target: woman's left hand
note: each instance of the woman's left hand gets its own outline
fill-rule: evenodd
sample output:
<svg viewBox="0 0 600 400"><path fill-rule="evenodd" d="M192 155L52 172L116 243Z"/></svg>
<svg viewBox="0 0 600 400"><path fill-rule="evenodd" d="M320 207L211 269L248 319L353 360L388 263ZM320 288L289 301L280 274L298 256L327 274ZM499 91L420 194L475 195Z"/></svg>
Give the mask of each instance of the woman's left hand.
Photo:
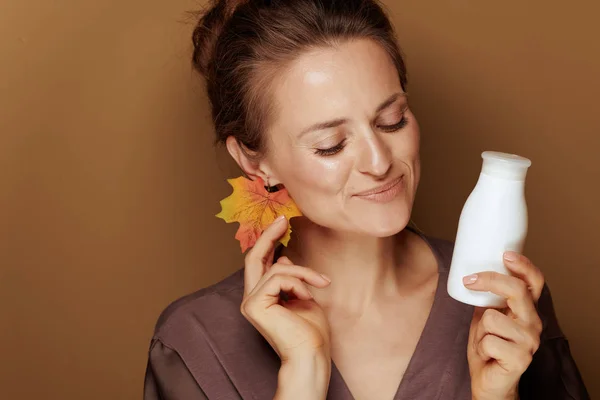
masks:
<svg viewBox="0 0 600 400"><path fill-rule="evenodd" d="M512 272L513 276L490 272L483 272L463 278L466 287L473 290L492 292L507 299L507 308L503 310L476 308L473 317L470 329L467 353L471 378L472 395L474 400L513 400L518 398L518 384L521 376L531 363L533 355L539 347L542 323L536 309L536 304L541 294L544 284L544 274L525 257L513 252L507 252L504 257L505 266Z"/></svg>

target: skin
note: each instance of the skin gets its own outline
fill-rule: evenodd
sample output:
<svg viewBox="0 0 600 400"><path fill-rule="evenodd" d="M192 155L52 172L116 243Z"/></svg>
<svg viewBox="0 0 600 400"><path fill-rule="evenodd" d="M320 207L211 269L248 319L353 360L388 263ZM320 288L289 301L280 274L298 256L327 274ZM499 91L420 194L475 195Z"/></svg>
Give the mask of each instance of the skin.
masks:
<svg viewBox="0 0 600 400"><path fill-rule="evenodd" d="M282 360L277 398L325 398L330 375L330 359L334 360L356 399L393 398L402 377L387 371L405 371L430 311L438 278L436 261L429 247L416 235L404 229L409 221L420 175L419 146L419 126L410 109L392 61L381 47L368 40L354 40L329 48L317 49L299 56L272 82L270 94L276 107L266 135L268 149L258 157L248 158L233 137L227 140L228 151L249 176L259 177L273 185L284 185L305 216L294 220L293 238L283 256L273 263L273 247L288 225L285 219L277 221L264 232L246 258L245 294L241 309L243 314L271 344ZM473 290L491 291L508 298L508 310L476 310L470 331L468 355L474 399L515 399L518 382L539 344L541 324L535 308L545 280L537 267L522 256L511 254L515 260L505 262L515 277L485 272L466 278L465 283ZM397 182L385 195L363 195L367 191ZM282 290L291 294L291 301L282 301L279 295Z"/></svg>

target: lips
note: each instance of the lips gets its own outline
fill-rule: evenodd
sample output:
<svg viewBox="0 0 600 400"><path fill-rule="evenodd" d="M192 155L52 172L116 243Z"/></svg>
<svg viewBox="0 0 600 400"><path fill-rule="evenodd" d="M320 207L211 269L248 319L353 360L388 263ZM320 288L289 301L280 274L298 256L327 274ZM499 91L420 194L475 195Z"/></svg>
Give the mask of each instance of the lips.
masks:
<svg viewBox="0 0 600 400"><path fill-rule="evenodd" d="M375 188L355 194L355 196L362 197L366 197L375 195L386 192L392 189L396 186L400 184L403 178L403 175L385 184Z"/></svg>

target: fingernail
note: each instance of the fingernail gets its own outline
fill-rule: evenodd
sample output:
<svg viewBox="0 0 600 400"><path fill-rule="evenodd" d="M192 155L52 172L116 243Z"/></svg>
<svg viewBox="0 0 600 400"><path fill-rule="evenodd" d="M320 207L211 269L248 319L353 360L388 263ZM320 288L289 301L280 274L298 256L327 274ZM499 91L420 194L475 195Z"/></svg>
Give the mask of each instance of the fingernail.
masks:
<svg viewBox="0 0 600 400"><path fill-rule="evenodd" d="M285 220L285 216L283 215L278 216L275 220L274 223L281 223L281 221Z"/></svg>
<svg viewBox="0 0 600 400"><path fill-rule="evenodd" d="M478 278L477 274L474 274L470 275L463 277L463 282L465 285L469 285L474 283L476 282Z"/></svg>
<svg viewBox="0 0 600 400"><path fill-rule="evenodd" d="M517 260L518 259L518 255L516 252L510 251L508 251L504 253L504 259L505 259L512 262Z"/></svg>
<svg viewBox="0 0 600 400"><path fill-rule="evenodd" d="M327 276L323 274L320 275L328 282L331 283L331 279Z"/></svg>

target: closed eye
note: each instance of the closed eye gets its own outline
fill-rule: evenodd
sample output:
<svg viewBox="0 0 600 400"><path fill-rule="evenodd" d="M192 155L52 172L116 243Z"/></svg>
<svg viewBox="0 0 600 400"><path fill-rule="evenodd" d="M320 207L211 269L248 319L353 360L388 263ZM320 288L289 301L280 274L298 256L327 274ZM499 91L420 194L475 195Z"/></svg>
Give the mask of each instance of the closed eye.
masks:
<svg viewBox="0 0 600 400"><path fill-rule="evenodd" d="M345 147L346 143L346 139L345 139L340 142L334 146L329 148L323 149L315 149L315 154L319 155L320 156L331 156L336 154L340 152Z"/></svg>
<svg viewBox="0 0 600 400"><path fill-rule="evenodd" d="M407 125L408 121L407 117L404 114L403 116L399 122L395 124L391 125L378 125L378 128L385 132L394 132L399 130L403 128Z"/></svg>

